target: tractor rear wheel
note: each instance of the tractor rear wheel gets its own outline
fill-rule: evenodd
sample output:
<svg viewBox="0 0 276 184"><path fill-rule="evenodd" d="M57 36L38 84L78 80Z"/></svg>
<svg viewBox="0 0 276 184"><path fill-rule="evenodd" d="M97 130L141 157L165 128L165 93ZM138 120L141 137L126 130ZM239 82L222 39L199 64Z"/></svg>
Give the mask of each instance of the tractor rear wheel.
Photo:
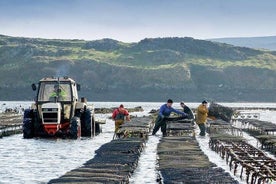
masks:
<svg viewBox="0 0 276 184"><path fill-rule="evenodd" d="M73 139L77 139L79 135L80 124L80 120L78 116L77 118L76 116L72 118L70 122L69 133L69 137Z"/></svg>
<svg viewBox="0 0 276 184"><path fill-rule="evenodd" d="M91 110L89 109L85 109L85 110L82 115L81 120L81 136L86 137L91 137L92 127L91 125L93 120L91 114Z"/></svg>
<svg viewBox="0 0 276 184"><path fill-rule="evenodd" d="M100 124L99 123L95 123L95 133L98 134L102 132L102 129Z"/></svg>

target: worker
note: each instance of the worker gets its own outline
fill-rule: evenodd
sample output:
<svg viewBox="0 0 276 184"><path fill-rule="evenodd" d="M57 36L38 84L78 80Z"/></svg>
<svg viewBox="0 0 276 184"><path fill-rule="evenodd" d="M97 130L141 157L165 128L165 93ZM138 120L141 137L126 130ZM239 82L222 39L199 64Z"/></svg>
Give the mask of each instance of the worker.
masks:
<svg viewBox="0 0 276 184"><path fill-rule="evenodd" d="M208 114L207 101L204 100L198 107L196 110L196 122L199 127L200 131L200 136L205 136L206 125L207 119Z"/></svg>
<svg viewBox="0 0 276 184"><path fill-rule="evenodd" d="M56 84L54 85L54 89L53 91L50 95L50 97L49 95L50 99L55 98L63 100L65 100L66 96L66 94L64 90L62 90L60 85Z"/></svg>
<svg viewBox="0 0 276 184"><path fill-rule="evenodd" d="M174 113L180 114L185 117L187 116L187 114L183 112L177 110L172 107L173 101L170 99L168 99L166 104L163 104L160 108L157 119L156 119L154 128L152 134L153 135L157 134L156 133L159 129L161 126L161 132L162 130L163 137L167 136L166 131L166 122L165 118L166 118L170 116L171 112L176 112Z"/></svg>
<svg viewBox="0 0 276 184"><path fill-rule="evenodd" d="M194 119L194 116L192 110L182 101L181 103L180 101L180 105L183 109L183 112L187 114L188 114L187 119Z"/></svg>
<svg viewBox="0 0 276 184"><path fill-rule="evenodd" d="M115 122L115 133L117 133L119 129L119 128L124 122L126 118L126 121L130 121L130 116L128 111L124 108L123 104L120 105L120 106L113 111L112 118Z"/></svg>

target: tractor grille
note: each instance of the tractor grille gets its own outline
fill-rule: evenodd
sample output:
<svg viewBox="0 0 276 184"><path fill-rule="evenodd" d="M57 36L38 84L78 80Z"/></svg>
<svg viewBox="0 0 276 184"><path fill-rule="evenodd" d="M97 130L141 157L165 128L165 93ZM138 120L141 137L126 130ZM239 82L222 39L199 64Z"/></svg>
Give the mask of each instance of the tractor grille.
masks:
<svg viewBox="0 0 276 184"><path fill-rule="evenodd" d="M48 113L44 112L43 115L44 124L45 123L58 123L58 116L57 112L46 112Z"/></svg>

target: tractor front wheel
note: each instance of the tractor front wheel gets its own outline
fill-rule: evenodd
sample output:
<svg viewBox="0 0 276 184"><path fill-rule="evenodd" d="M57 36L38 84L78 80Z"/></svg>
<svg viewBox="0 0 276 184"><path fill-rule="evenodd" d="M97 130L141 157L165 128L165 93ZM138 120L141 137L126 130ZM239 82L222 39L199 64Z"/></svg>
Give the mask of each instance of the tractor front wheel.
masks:
<svg viewBox="0 0 276 184"><path fill-rule="evenodd" d="M34 130L33 115L33 111L30 109L26 109L24 112L23 127L23 138L33 138L34 136Z"/></svg>

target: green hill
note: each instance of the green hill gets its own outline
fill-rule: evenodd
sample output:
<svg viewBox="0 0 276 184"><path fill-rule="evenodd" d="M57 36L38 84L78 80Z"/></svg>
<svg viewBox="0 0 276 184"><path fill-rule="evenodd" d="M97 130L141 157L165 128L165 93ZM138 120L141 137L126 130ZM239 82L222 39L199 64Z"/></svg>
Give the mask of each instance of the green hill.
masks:
<svg viewBox="0 0 276 184"><path fill-rule="evenodd" d="M276 54L272 52L234 46L226 44L190 38L166 38L144 39L137 43L125 43L110 39L105 39L92 41L76 40L56 40L12 37L0 35L0 100L31 100L35 97L30 85L45 76L70 76L83 86L80 96L86 96L89 101L164 101L168 98L172 98L177 101L183 100L188 101L199 101L203 99L221 101L260 101L275 102L276 76Z"/></svg>

